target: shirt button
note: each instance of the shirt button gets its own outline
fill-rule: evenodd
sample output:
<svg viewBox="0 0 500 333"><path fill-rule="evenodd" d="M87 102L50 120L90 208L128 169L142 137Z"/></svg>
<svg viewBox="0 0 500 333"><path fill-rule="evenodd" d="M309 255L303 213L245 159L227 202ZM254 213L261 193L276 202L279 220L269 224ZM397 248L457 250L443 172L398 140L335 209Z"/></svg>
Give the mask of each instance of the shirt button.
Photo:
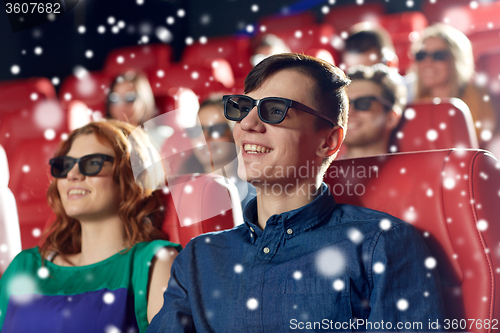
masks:
<svg viewBox="0 0 500 333"><path fill-rule="evenodd" d="M254 227L250 227L250 229L253 233L254 232L256 231L252 228Z"/></svg>
<svg viewBox="0 0 500 333"><path fill-rule="evenodd" d="M267 254L271 251L270 250L268 247L264 247L263 252Z"/></svg>
<svg viewBox="0 0 500 333"><path fill-rule="evenodd" d="M290 236L293 232L293 231L290 227L288 230L287 228L287 232Z"/></svg>

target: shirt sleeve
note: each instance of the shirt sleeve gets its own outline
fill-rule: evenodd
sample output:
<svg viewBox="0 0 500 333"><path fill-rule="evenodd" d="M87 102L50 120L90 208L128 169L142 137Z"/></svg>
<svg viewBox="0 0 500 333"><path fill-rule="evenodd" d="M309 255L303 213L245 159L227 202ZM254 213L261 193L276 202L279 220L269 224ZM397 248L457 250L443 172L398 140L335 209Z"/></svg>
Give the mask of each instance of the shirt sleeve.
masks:
<svg viewBox="0 0 500 333"><path fill-rule="evenodd" d="M381 231L374 247L371 265L368 273L371 278L370 314L367 321L367 331L379 330L384 331L392 330L401 331L442 331L444 315L444 309L439 280L435 259L431 255L423 239L413 226L406 223L394 225L388 230ZM382 322L386 323L384 327L380 326Z"/></svg>
<svg viewBox="0 0 500 333"><path fill-rule="evenodd" d="M172 266L170 278L167 289L164 294L164 301L161 309L151 322L146 333L186 332L196 332L194 325L192 311L187 287L187 283L183 269L184 265L182 264L183 258L188 256L189 249L187 248L179 253Z"/></svg>

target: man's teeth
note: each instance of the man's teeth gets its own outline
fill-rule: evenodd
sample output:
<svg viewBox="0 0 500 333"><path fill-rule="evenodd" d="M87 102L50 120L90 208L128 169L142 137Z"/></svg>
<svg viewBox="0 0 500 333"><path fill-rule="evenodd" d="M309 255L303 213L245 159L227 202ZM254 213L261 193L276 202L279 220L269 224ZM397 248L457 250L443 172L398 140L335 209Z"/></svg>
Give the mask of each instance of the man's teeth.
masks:
<svg viewBox="0 0 500 333"><path fill-rule="evenodd" d="M273 152L273 149L266 148L258 145L250 144L245 144L244 147L245 152L254 154L263 153L268 153Z"/></svg>
<svg viewBox="0 0 500 333"><path fill-rule="evenodd" d="M68 192L68 195L83 195L91 192L86 190L80 189L73 189Z"/></svg>

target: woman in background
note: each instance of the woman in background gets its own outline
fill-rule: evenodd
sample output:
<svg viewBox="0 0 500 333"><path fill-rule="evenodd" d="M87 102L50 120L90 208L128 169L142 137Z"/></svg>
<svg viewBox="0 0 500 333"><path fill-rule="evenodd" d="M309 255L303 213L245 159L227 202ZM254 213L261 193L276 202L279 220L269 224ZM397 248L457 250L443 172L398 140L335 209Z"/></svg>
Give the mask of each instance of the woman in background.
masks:
<svg viewBox="0 0 500 333"><path fill-rule="evenodd" d="M22 251L12 262L0 281L0 332L143 332L164 303L162 297L170 276L170 268L180 246L161 239L160 226L163 221L163 203L155 189L164 186L164 168L146 168L149 155L154 152L148 138L142 130L123 122L111 120L91 123L72 132L67 140L63 142L50 162L53 179L47 193L48 202L56 215L56 219L48 230L43 246Z"/></svg>
<svg viewBox="0 0 500 333"><path fill-rule="evenodd" d="M420 39L412 47L415 59L416 79L416 99L457 97L463 100L468 106L471 112L480 144L484 145L494 131L496 122L496 117L487 92L483 89L475 85L472 81L474 73L474 61L471 43L463 33L450 26L440 23L428 27L424 30Z"/></svg>

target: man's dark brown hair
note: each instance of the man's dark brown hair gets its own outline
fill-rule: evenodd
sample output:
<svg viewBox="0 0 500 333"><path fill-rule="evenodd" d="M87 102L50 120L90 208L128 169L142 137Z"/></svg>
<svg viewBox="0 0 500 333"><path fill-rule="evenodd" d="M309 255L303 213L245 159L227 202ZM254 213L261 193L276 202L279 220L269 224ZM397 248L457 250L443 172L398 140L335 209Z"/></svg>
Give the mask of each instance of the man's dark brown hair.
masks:
<svg viewBox="0 0 500 333"><path fill-rule="evenodd" d="M293 70L306 75L316 82L315 87L311 87L315 98L313 108L334 120L345 129L346 127L349 102L346 91L346 87L350 82L342 70L331 64L323 60L306 55L291 53L286 53L271 56L265 59L252 69L245 80L244 89L245 95L258 89L266 80L274 74L282 70ZM326 126L332 126L326 121L318 118L315 125L319 129Z"/></svg>

